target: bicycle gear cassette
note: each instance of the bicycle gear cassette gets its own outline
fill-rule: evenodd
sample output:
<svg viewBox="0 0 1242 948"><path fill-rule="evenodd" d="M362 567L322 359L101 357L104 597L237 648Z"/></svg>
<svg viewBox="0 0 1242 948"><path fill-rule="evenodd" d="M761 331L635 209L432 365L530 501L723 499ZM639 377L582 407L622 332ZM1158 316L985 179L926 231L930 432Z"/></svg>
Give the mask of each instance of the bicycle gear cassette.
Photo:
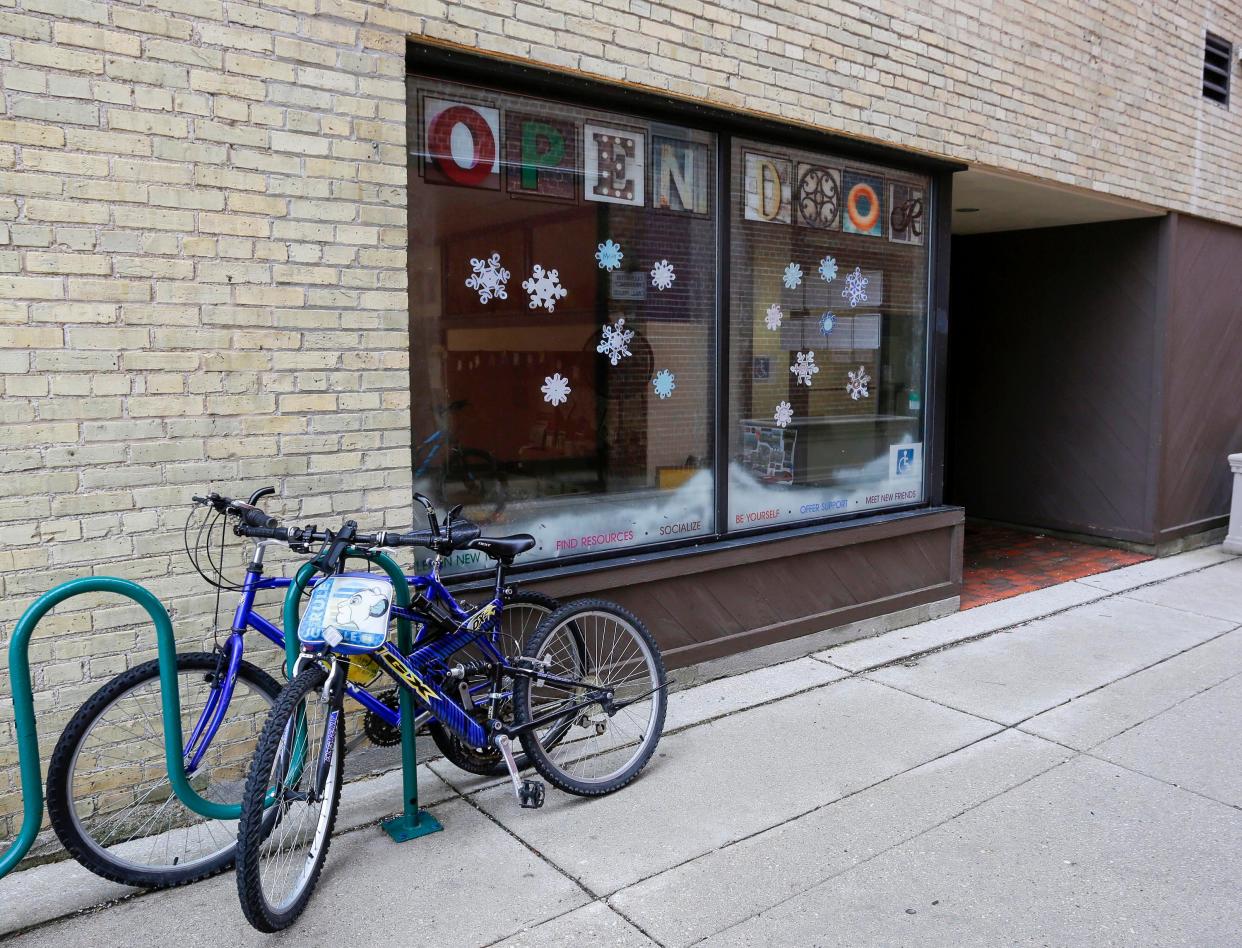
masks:
<svg viewBox="0 0 1242 948"><path fill-rule="evenodd" d="M399 726L390 724L374 712L369 710L364 714L363 723L363 729L368 739L375 745L381 747L388 747L398 745L401 739L401 731ZM383 705L395 711L399 710L399 700L397 690L393 688L373 696Z"/></svg>

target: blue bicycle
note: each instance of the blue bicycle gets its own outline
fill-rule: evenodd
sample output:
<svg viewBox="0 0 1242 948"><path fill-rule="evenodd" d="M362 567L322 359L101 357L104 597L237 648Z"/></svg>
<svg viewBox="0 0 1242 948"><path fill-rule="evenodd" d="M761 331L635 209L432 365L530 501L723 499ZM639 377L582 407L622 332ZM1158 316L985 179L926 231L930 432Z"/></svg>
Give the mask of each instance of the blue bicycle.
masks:
<svg viewBox="0 0 1242 948"><path fill-rule="evenodd" d="M70 719L49 762L46 799L53 830L71 856L98 875L123 884L155 888L184 884L217 873L232 864L236 846L236 824L203 819L179 804L164 771L162 714L158 660L148 661L122 672L95 692ZM284 651L284 632L256 610L256 598L266 590L287 590L292 580L264 575L265 540L256 544L239 582L225 576L225 525L232 520L262 526L276 523L255 505L275 490L264 487L244 503L214 494L198 499L196 509L208 511L192 540L187 518L186 551L197 572L218 591L239 593L228 637L213 650L177 654L187 772L196 790L214 801L234 803L240 799L248 765L263 723L282 689L277 680L245 658L245 635L252 630ZM343 691L362 711L358 736L382 747L400 743L400 719L396 689L374 694L365 689L383 675L378 665L363 654L349 659ZM553 598L503 585L501 610L479 629L493 647L517 656L530 632L560 605ZM438 629L453 629L474 609L450 596L433 568L432 574L408 576L413 604L409 610L393 609L393 616L411 620L419 643ZM464 770L485 775L503 772L504 763L497 749L470 747L425 710L418 718L447 759ZM480 695L494 690L490 676L470 675L466 694ZM512 720L512 695L503 699L502 714ZM217 523L220 527L220 545L214 544Z"/></svg>
<svg viewBox="0 0 1242 948"><path fill-rule="evenodd" d="M434 487L428 489L447 504L450 493L462 498L482 523L493 523L498 520L508 501L507 479L494 456L485 450L463 446L451 432L449 414L463 411L468 403L464 400L457 400L437 412L441 427L415 445L412 450L415 484L423 483L427 478L434 478Z"/></svg>
<svg viewBox="0 0 1242 948"><path fill-rule="evenodd" d="M254 928L271 933L291 925L308 903L324 865L339 804L346 746L344 701L349 660L367 654L426 711L471 749L498 751L504 758L518 803L525 808L543 805L544 784L520 776L510 741L517 738L537 771L558 789L587 797L611 793L630 783L648 763L662 734L667 702L667 679L660 651L649 631L635 616L614 603L589 598L564 605L545 618L525 643L521 657L507 657L483 630L504 605L504 568L536 542L528 535L484 539L472 525L441 531L431 516L428 530L402 534L362 534L346 523L348 544L356 548L422 546L442 557L462 548L480 550L498 561L492 599L476 609L462 608L444 588L437 588L462 617L453 627L437 626L406 656L385 635L391 616L392 587L382 576L349 573L331 552L341 548L341 535L308 528L237 526L242 535L284 542L303 550L323 544L313 563L326 576L313 593L298 629L301 650L293 678L272 708L263 727L247 777L238 832L237 883L243 911ZM485 676L492 686L481 702L460 686L473 675ZM482 651L482 660L460 658L469 648ZM501 710L511 697L512 720Z"/></svg>

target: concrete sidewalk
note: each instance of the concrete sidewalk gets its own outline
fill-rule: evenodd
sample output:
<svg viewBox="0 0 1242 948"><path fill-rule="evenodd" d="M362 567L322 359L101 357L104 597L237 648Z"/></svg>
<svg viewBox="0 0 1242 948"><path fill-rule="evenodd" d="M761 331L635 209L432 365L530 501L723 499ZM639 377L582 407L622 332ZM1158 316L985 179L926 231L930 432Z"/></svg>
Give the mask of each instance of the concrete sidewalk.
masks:
<svg viewBox="0 0 1242 948"><path fill-rule="evenodd" d="M441 761L423 768L423 790L446 832L398 847L373 825L399 798L395 774L350 785L325 873L308 912L292 930L270 939L251 931L241 916L231 874L168 893L132 894L63 863L16 874L0 883L0 930L25 929L11 945L425 944L438 946L525 945L1098 945L1237 944L1242 925L1242 561L1212 548L1128 567L687 689L671 696L668 734L644 777L615 796L586 801L550 791L544 810L520 811L506 786L466 776Z"/></svg>

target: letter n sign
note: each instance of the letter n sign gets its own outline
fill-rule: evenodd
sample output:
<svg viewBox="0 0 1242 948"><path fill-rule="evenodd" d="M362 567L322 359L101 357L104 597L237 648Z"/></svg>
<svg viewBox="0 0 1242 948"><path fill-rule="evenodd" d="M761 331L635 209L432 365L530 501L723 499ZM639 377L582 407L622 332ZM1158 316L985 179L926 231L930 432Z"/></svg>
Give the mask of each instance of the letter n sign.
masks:
<svg viewBox="0 0 1242 948"><path fill-rule="evenodd" d="M710 174L709 164L710 152L705 144L684 141L652 135L652 184L654 195L654 206L658 208L704 214L710 209L708 195Z"/></svg>
<svg viewBox="0 0 1242 948"><path fill-rule="evenodd" d="M571 200L576 197L577 147L576 126L571 122L561 121L548 116L527 114L505 110L505 154L507 189L512 194Z"/></svg>
<svg viewBox="0 0 1242 948"><path fill-rule="evenodd" d="M424 101L424 140L426 155L423 175L430 182L494 189L500 188L500 121L499 110L470 103L455 102L428 97Z"/></svg>

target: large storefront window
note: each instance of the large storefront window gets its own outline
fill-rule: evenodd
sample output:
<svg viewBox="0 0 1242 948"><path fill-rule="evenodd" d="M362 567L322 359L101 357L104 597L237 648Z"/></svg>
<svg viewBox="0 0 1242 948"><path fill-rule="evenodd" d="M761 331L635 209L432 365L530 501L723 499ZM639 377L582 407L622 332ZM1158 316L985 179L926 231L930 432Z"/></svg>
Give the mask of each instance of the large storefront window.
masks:
<svg viewBox="0 0 1242 948"><path fill-rule="evenodd" d="M428 77L409 77L410 366L414 486L446 507L459 503L494 532L530 531L539 543L527 562L643 549L773 526L835 519L924 501L923 433L931 219L929 177L779 144L730 136L727 123L712 129ZM462 552L446 568L466 572L486 565L476 553Z"/></svg>
<svg viewBox="0 0 1242 948"><path fill-rule="evenodd" d="M460 503L495 532L530 531L540 542L530 560L641 547L714 532L713 416L716 300L716 137L694 129L414 76L410 81L410 156L409 177L412 434L415 487L445 506ZM448 568L465 570L482 565L476 553L463 552Z"/></svg>
<svg viewBox="0 0 1242 948"><path fill-rule="evenodd" d="M922 422L928 282L927 209L928 182L926 178L790 148L734 139L731 147L730 348L728 441L730 454L727 527L732 530L815 519L923 500Z"/></svg>

